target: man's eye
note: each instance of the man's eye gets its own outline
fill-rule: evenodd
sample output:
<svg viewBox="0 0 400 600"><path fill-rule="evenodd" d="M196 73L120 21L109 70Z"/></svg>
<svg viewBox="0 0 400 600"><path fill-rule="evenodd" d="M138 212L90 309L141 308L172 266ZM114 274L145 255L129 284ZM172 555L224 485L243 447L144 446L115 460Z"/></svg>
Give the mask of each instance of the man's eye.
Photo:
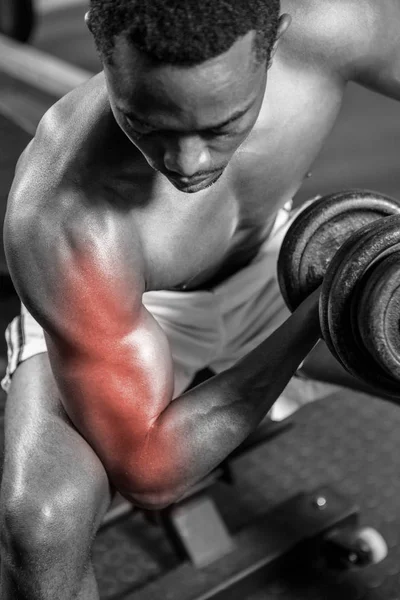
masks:
<svg viewBox="0 0 400 600"><path fill-rule="evenodd" d="M154 131L154 129L132 119L128 117L126 117L126 119L130 127L137 133L141 135L145 135L150 133Z"/></svg>

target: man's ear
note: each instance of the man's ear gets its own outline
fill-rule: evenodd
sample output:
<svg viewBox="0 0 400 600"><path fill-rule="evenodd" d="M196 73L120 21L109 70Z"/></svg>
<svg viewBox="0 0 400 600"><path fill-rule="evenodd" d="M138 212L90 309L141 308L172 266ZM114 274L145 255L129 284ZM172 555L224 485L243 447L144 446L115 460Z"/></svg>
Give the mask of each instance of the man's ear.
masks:
<svg viewBox="0 0 400 600"><path fill-rule="evenodd" d="M279 44L280 40L286 31L289 27L292 21L292 17L288 14L284 14L280 16L277 36L272 49L268 66L269 69Z"/></svg>
<svg viewBox="0 0 400 600"><path fill-rule="evenodd" d="M86 25L88 28L90 32L92 32L90 24L90 11L91 10L87 11L84 18Z"/></svg>

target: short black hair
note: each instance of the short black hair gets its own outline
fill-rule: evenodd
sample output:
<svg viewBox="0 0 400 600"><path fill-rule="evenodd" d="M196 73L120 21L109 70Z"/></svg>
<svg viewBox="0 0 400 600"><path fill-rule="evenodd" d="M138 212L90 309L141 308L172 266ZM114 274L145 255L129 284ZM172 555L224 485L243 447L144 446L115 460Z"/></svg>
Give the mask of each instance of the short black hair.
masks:
<svg viewBox="0 0 400 600"><path fill-rule="evenodd" d="M269 63L273 46L278 32L280 9L280 0L90 0L90 11L88 15L88 23L94 37L96 48L103 62L112 64L115 37L124 34L129 42L156 62L188 67L200 64L229 50L236 41L250 31L255 31L254 49L257 66L265 60Z"/></svg>

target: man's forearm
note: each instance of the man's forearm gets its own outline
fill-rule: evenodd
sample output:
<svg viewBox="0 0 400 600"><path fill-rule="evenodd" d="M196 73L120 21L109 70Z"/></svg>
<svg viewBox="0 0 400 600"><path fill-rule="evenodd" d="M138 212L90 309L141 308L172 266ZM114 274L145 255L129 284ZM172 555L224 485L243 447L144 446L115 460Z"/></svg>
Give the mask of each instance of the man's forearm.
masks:
<svg viewBox="0 0 400 600"><path fill-rule="evenodd" d="M155 421L138 456L133 457L129 469L132 476L131 486L136 490L132 496L135 503L151 505L154 497L154 506L166 504L180 496L219 464L254 430L284 389L300 363L315 344L320 334L317 305L318 299L316 294L313 299L308 299L293 315L266 340L231 368L187 392L172 402ZM143 488L144 481L148 488Z"/></svg>

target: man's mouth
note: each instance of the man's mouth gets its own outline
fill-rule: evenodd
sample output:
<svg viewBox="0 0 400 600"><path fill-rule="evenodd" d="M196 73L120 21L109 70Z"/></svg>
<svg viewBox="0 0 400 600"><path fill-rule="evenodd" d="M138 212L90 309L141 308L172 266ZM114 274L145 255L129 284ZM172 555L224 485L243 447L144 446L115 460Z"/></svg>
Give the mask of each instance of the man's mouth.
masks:
<svg viewBox="0 0 400 600"><path fill-rule="evenodd" d="M191 192L191 193L205 189L217 181L221 175L223 171L218 171L218 172L199 177L193 178L177 178L169 176L168 179L180 190L184 192Z"/></svg>

